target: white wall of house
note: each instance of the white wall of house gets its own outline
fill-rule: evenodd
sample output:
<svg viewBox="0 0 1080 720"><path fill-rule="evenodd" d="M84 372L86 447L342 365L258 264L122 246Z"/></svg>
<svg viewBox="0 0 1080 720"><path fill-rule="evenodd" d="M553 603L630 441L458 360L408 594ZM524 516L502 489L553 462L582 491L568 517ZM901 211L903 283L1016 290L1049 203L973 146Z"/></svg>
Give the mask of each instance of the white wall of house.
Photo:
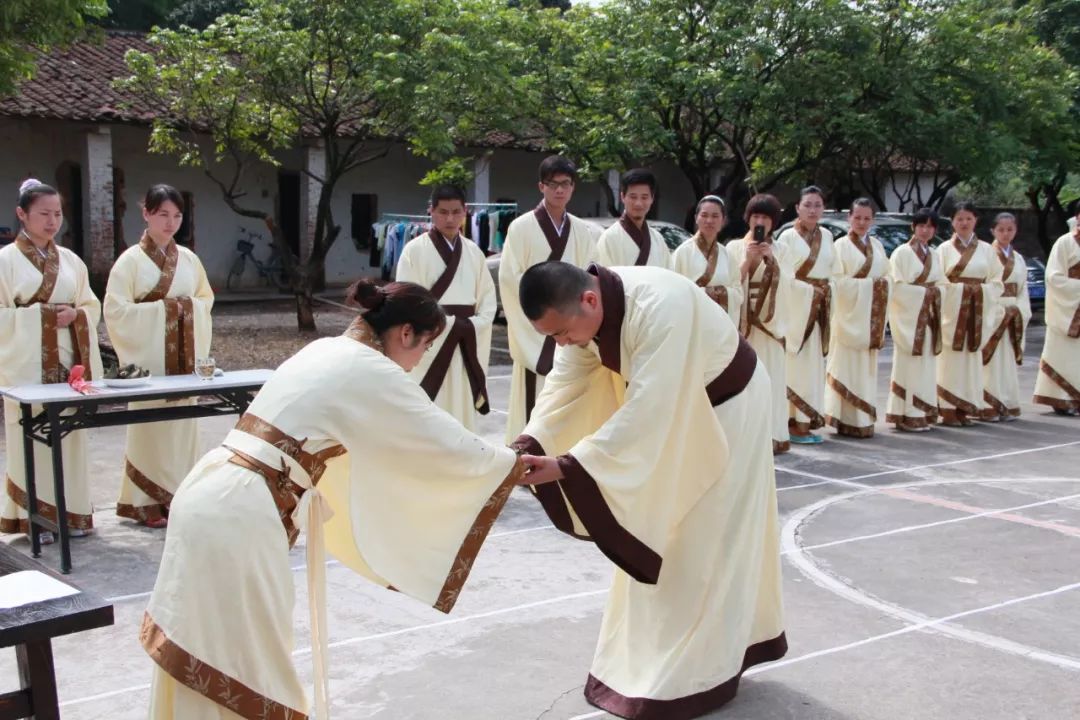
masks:
<svg viewBox="0 0 1080 720"><path fill-rule="evenodd" d="M128 246L137 243L144 227L140 203L147 187L163 181L193 195L195 248L215 289L222 292L236 253L237 240L250 231L263 237L254 252L261 259L268 257L269 233L260 221L240 217L225 205L220 190L199 167L181 167L174 157L148 153L149 130L144 126L110 125L112 164L124 173L122 231ZM411 155L403 144L394 144L386 155L352 172L340 182L333 202L334 220L343 228L326 261L326 281L338 285L373 272L368 249L359 250L351 232L351 199L353 194L376 194L378 213L425 213L429 189L417 183L433 166L430 161ZM19 184L29 175L51 184L57 184L57 170L65 161L82 165L85 161L86 134L100 126L92 124L36 119L0 118L0 214L0 226L16 227L15 208ZM538 204L537 169L545 154L521 150L465 151L478 157L488 153L488 192L490 201L506 199L516 201L522 213ZM297 149L280 154L281 167L253 166L245 177L242 204L272 213L278 198L278 171L298 172L305 161L304 151ZM689 185L673 165L655 166L661 193L658 207L660 219L681 224L687 206L693 202ZM584 217L606 215L606 201L599 183L580 183L571 204L571 212ZM244 279L246 285L259 285L255 271L249 268ZM9 197L6 208L1 198Z"/></svg>

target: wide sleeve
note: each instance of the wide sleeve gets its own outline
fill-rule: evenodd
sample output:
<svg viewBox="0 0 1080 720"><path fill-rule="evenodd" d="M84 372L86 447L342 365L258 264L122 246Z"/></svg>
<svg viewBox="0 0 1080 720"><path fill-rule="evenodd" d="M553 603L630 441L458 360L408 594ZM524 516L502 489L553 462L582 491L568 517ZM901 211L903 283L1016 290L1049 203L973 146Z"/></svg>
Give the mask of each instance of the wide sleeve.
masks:
<svg viewBox="0 0 1080 720"><path fill-rule="evenodd" d="M528 370L535 372L544 341L543 337L535 331L523 312L519 295L520 282L523 275L530 266L529 250L531 243L527 216L523 216L511 224L499 263L499 284L501 301L506 320L509 349L514 362L524 365Z"/></svg>
<svg viewBox="0 0 1080 720"><path fill-rule="evenodd" d="M102 315L102 304L90 288L88 269L81 259L72 253L68 256L76 268L75 308L83 318L80 322L85 322L85 338L89 345L90 363L89 372L92 379L101 378L104 373L97 333L97 329Z"/></svg>
<svg viewBox="0 0 1080 720"><path fill-rule="evenodd" d="M24 307L16 307L16 287L18 270L14 261L18 259L13 252L0 252L0 339L0 385L15 385L41 382L41 354L38 350L41 346L41 305L37 303Z"/></svg>
<svg viewBox="0 0 1080 720"><path fill-rule="evenodd" d="M728 461L728 443L704 389L704 351L695 338L694 330L703 315L720 313L714 302L687 286L686 302L659 302L628 309L626 323L631 354L628 386L618 407L595 431L582 436L558 460L564 478L553 487L560 492L577 533L589 536L609 559L638 582L656 583L661 570L662 558L676 526L723 473ZM607 408L588 408L594 424Z"/></svg>
<svg viewBox="0 0 1080 720"><path fill-rule="evenodd" d="M335 513L325 525L326 549L348 567L376 582L397 590L447 613L453 607L481 546L524 468L510 449L493 445L467 430L431 402L421 388L388 359L358 362L334 394L342 400L327 408L325 420L329 433L341 439L348 453L330 462L317 487Z"/></svg>
<svg viewBox="0 0 1080 720"><path fill-rule="evenodd" d="M1065 235L1056 242L1052 249L1047 263L1046 276L1047 295L1046 300L1046 321L1047 327L1072 338L1080 338L1080 277L1070 277L1070 269L1076 261L1070 257L1069 244L1076 245L1076 241L1069 235Z"/></svg>
<svg viewBox="0 0 1080 720"><path fill-rule="evenodd" d="M212 313L215 297L204 267L199 259L193 252L189 256L193 265L195 276L195 289L191 296L192 308L194 314L195 348L197 358L209 357L212 340Z"/></svg>
<svg viewBox="0 0 1080 720"><path fill-rule="evenodd" d="M106 288L104 307L105 322L111 342L121 364L135 363L156 375L165 375L165 337L166 314L165 301L137 302L135 297L138 266L136 257L130 251L121 256L114 265L110 273Z"/></svg>
<svg viewBox="0 0 1080 720"><path fill-rule="evenodd" d="M477 252L477 279L475 291L476 303L476 312L470 319L473 324L478 338L487 338L487 349L481 348L480 357L482 363L486 368L490 351L490 341L493 324L497 308L497 297L494 283L490 273L487 268L485 259L482 252Z"/></svg>

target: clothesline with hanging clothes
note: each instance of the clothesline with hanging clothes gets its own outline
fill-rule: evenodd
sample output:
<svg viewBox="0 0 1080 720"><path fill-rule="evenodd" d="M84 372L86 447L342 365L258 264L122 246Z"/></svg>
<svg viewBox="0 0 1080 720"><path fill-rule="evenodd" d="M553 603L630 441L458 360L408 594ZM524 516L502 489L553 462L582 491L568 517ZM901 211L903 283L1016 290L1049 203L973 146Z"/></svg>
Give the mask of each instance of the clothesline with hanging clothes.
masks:
<svg viewBox="0 0 1080 720"><path fill-rule="evenodd" d="M464 235L475 242L486 254L493 254L501 252L510 223L518 216L518 203L467 203L467 217L464 231Z"/></svg>
<svg viewBox="0 0 1080 720"><path fill-rule="evenodd" d="M381 274L384 279L389 279L392 275L406 243L410 240L429 231L431 218L427 215L394 213L384 213L372 227L378 249L381 254Z"/></svg>

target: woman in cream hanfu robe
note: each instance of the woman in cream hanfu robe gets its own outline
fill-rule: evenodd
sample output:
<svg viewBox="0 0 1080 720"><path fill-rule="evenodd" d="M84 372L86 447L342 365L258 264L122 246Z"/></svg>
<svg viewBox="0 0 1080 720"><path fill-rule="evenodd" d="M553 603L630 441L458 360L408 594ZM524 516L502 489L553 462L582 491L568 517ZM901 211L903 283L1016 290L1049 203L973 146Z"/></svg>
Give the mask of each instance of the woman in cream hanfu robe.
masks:
<svg viewBox="0 0 1080 720"><path fill-rule="evenodd" d="M1015 216L1002 212L995 218L993 231L995 239L991 246L1002 269L1003 292L1000 301L1003 312L1000 322L991 331L982 350L984 391L981 418L988 421L1015 420L1021 413L1017 366L1022 364L1026 329L1031 317L1031 309L1027 286L1027 267L1023 258L1011 247L1017 228Z"/></svg>
<svg viewBox="0 0 1080 720"><path fill-rule="evenodd" d="M983 405L982 350L992 329L998 326L1001 314L1000 298L1003 288L1000 280L1002 268L989 244L978 239L974 233L975 212L965 203L959 203L952 219L958 233L936 249L947 282L942 287L942 319L943 349L937 364L937 392L941 424L955 427L972 425L981 416L980 409Z"/></svg>
<svg viewBox="0 0 1080 720"><path fill-rule="evenodd" d="M769 429L771 434L774 454L782 454L790 450L786 388L786 374L787 354L785 350L787 327L786 294L791 284L791 277L786 273L783 258L786 251L784 247L773 242L771 235L774 221L780 218L781 208L778 201L770 195L755 195L746 208L746 220L751 226L745 238L731 240L725 248L732 268L737 268L741 278L743 301L739 316L739 331L748 341L767 371L771 381ZM765 231L764 252L758 249L753 236L754 227L759 224Z"/></svg>
<svg viewBox="0 0 1080 720"><path fill-rule="evenodd" d="M350 568L379 585L405 593L446 613L452 608L483 541L523 470L513 451L490 444L472 434L434 404L402 368L412 363L398 364L412 325L390 327L380 335L361 317L341 337L317 339L279 367L220 446L203 457L182 484L173 501L160 571L141 629L141 644L154 661L150 716L156 720L308 718L308 700L292 662L294 590L289 551L302 529L306 532L308 586L315 672L315 706L318 719L328 718L325 548ZM387 305L401 288L421 288L400 282L387 286ZM419 332L420 354L440 327Z"/></svg>
<svg viewBox="0 0 1080 720"><path fill-rule="evenodd" d="M898 430L918 432L929 430L937 420L938 407L936 401L937 376L936 363L942 348L941 321L941 286L944 280L939 258L924 242L934 236L936 222L920 223L918 214L914 228L916 235L910 242L897 248L890 258L891 291L888 308L890 329L894 345L893 362L885 421L895 424Z"/></svg>
<svg viewBox="0 0 1080 720"><path fill-rule="evenodd" d="M492 328L497 306L495 287L483 252L474 242L464 239L460 234L450 243L433 227L429 232L407 243L397 266L397 280L416 283L430 290L440 302L450 320L446 328L410 375L418 382L432 400L470 430L476 429L478 413L486 415L490 412L486 382L486 376L490 358Z"/></svg>
<svg viewBox="0 0 1080 720"><path fill-rule="evenodd" d="M1056 241L1049 255L1046 268L1046 336L1032 402L1052 407L1059 414L1080 415L1080 212L1077 212L1077 228Z"/></svg>
<svg viewBox="0 0 1080 720"><path fill-rule="evenodd" d="M733 265L725 249L719 241L719 233L725 224L724 207L720 198L706 195L698 204L697 218L698 230L694 236L683 243L673 254L673 266L675 271L692 280L711 298L725 310L735 325L739 326L743 295L742 283L738 267Z"/></svg>
<svg viewBox="0 0 1080 720"><path fill-rule="evenodd" d="M598 239L596 256L597 262L606 267L627 266L652 266L673 269L671 254L662 235L644 220L639 228L625 213L620 219L605 230Z"/></svg>
<svg viewBox="0 0 1080 720"><path fill-rule="evenodd" d="M604 314L594 343L561 347L529 425L514 446L530 454L525 463L558 469L551 481L531 487L557 529L593 543L617 566L585 692L588 702L621 717L679 720L701 716L734 698L742 672L753 665L781 658L785 653L775 480L768 430L770 383L766 371L724 312L689 280L657 268L604 268L594 265L587 271L595 276Z"/></svg>
<svg viewBox="0 0 1080 720"><path fill-rule="evenodd" d="M214 295L201 262L191 250L178 245L172 237L181 224L174 217L168 234L157 229L158 217L152 221L159 243L148 230L137 245L127 249L117 260L110 273L104 304L105 324L121 365L134 363L158 377L193 374L195 359L210 355ZM128 426L122 485L116 509L117 515L157 527L164 526L169 506L177 487L201 456L198 419L132 425ZM151 401L128 404L132 410L179 404L195 404L195 399L179 401ZM144 213L181 211L171 199L160 206L145 206Z"/></svg>
<svg viewBox="0 0 1080 720"><path fill-rule="evenodd" d="M799 220L779 236L777 244L785 246L784 260L786 271L794 277L786 293L787 325L787 398L789 402L789 425L792 442L807 444L821 443L821 437L811 432L825 426L825 363L830 344L830 322L833 300L833 280L840 272L839 258L835 252L831 233L819 225ZM810 198L816 198L816 194L806 194L800 202L800 206Z"/></svg>
<svg viewBox="0 0 1080 720"><path fill-rule="evenodd" d="M499 266L500 295L506 319L509 349L513 363L507 424L506 442L512 442L525 426L535 404L535 400L552 366L555 348L554 340L538 334L523 313L518 293L521 277L533 265L546 261L562 261L584 268L594 259L596 252L596 235L588 224L568 213L564 213L562 227L556 228L545 205L541 203L535 210L515 219L509 227Z"/></svg>
<svg viewBox="0 0 1080 720"><path fill-rule="evenodd" d="M852 232L833 243L841 271L834 282L834 297L830 344L826 372L826 422L844 436L859 438L872 438L877 417L877 371L878 351L883 347L884 341L889 289L889 263L881 243L869 234L860 237ZM872 220L872 209L865 205L853 207L852 212L869 213Z"/></svg>
<svg viewBox="0 0 1080 720"><path fill-rule="evenodd" d="M51 187L27 182L19 207L23 229L15 241L0 249L0 355L0 386L62 383L67 381L70 368L76 365L84 366L84 380L99 379L103 373L96 330L100 317L100 303L90 289L87 268L76 254L52 241L62 224L60 196ZM4 500L0 514L0 533L29 533L28 502L20 405L4 398L6 457ZM93 529L85 431L76 431L65 436L61 443L64 468L63 512L73 535L81 535ZM33 442L37 512L56 523L59 514L53 479L51 448ZM74 317L65 327L60 326L65 316ZM35 405L31 410L36 416L43 408ZM22 198L30 198L24 210Z"/></svg>

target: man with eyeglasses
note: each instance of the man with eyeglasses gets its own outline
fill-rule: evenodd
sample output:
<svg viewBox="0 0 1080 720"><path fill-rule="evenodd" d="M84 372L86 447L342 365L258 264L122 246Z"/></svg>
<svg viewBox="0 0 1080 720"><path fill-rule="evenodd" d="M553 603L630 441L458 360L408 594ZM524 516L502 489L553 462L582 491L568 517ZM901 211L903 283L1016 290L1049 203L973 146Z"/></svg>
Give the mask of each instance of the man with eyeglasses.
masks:
<svg viewBox="0 0 1080 720"><path fill-rule="evenodd" d="M513 441L524 428L546 376L551 369L554 356L555 342L537 332L523 313L519 299L519 286L522 275L532 266L545 261L560 261L584 268L595 258L596 238L591 226L566 211L573 194L578 175L576 166L567 158L556 155L545 158L539 168L539 190L543 198L535 210L514 220L508 230L499 266L499 286L508 329L509 348L513 363L507 430L507 442Z"/></svg>

